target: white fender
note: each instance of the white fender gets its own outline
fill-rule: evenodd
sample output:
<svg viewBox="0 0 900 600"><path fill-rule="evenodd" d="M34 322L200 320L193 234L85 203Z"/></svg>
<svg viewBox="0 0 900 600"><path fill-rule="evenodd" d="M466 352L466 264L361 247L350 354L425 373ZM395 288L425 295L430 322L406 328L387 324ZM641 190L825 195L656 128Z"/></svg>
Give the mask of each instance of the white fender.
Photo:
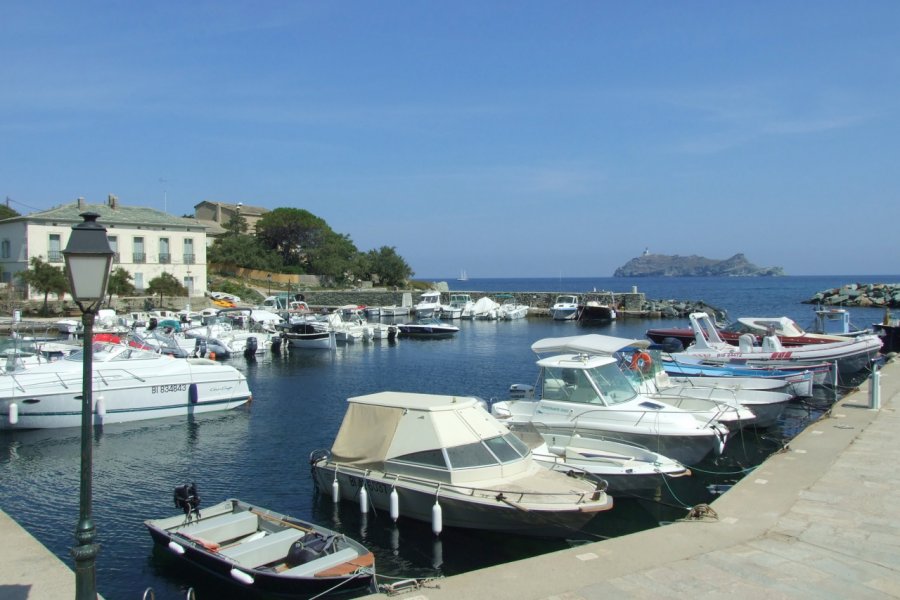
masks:
<svg viewBox="0 0 900 600"><path fill-rule="evenodd" d="M181 555L185 554L185 548L179 544L171 540L168 544L169 549L176 554Z"/></svg>
<svg viewBox="0 0 900 600"><path fill-rule="evenodd" d="M106 416L106 408L104 396L100 395L97 399L95 403L95 410L96 414L102 418Z"/></svg>
<svg viewBox="0 0 900 600"><path fill-rule="evenodd" d="M236 568L231 568L230 573L231 577L236 580L247 585L252 585L254 582L254 578L250 574L240 570Z"/></svg>
<svg viewBox="0 0 900 600"><path fill-rule="evenodd" d="M10 424L15 425L18 423L18 419L19 415L18 410L18 405L15 403L10 403L9 406L8 416L8 420Z"/></svg>
<svg viewBox="0 0 900 600"><path fill-rule="evenodd" d="M339 484L336 477L335 478L332 485L332 499L334 503L338 503L340 499L340 493Z"/></svg>
<svg viewBox="0 0 900 600"><path fill-rule="evenodd" d="M442 520L442 509L436 497L436 499L432 509L432 530L435 535L439 535L441 532L443 527Z"/></svg>
<svg viewBox="0 0 900 600"><path fill-rule="evenodd" d="M399 496L396 488L393 488L390 497L390 515L391 519L395 522L399 519Z"/></svg>
<svg viewBox="0 0 900 600"><path fill-rule="evenodd" d="M368 494L364 485L360 490L359 496L360 510L364 514L368 512Z"/></svg>

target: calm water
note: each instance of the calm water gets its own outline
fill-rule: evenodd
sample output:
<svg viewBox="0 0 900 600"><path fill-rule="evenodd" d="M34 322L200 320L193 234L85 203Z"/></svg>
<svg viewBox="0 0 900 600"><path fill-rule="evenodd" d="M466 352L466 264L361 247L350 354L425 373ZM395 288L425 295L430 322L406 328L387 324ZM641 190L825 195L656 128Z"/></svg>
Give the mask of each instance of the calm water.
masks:
<svg viewBox="0 0 900 600"><path fill-rule="evenodd" d="M520 539L447 529L436 541L428 525L402 519L395 528L387 515L371 513L363 520L354 504L335 505L315 493L307 462L311 450L329 447L343 417L346 397L387 390L502 397L512 382L533 383L538 373L529 346L539 338L592 331L625 337L642 337L647 327L676 325L680 321L624 320L589 330L574 323L530 319L513 322L460 322L461 331L454 339L370 343L340 347L337 352L299 351L250 363L238 358L231 363L246 373L255 398L249 407L193 420L161 420L96 429L94 436L94 517L101 549L97 564L99 590L108 600L137 598L152 585L158 598L183 598L186 587L194 587L202 599L224 597L227 591L176 566L164 552L155 551L142 520L173 514L172 491L180 483L196 481L205 506L232 496L341 530L369 545L376 553L379 573L404 578L450 575L575 544L647 528L685 515L685 507L710 500L795 434L834 400L827 393L806 403L792 406L779 426L763 432L744 433L730 441L725 457L699 465L695 477L676 480L646 499L616 498L616 508L569 541ZM0 506L67 564L78 514L79 430L0 433ZM702 300L732 315L789 315L805 326L812 321L812 307L799 303L821 290L853 282L900 282L898 276L848 277L790 277L774 279L565 279L447 280L452 289L483 291L629 291L634 284L650 298ZM861 327L881 319L882 311L855 308L852 320Z"/></svg>

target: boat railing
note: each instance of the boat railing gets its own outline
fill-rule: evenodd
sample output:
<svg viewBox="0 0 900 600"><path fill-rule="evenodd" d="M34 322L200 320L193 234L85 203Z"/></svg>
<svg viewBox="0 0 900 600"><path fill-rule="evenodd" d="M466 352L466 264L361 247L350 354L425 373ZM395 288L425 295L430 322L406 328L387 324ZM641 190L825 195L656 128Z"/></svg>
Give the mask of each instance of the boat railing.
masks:
<svg viewBox="0 0 900 600"><path fill-rule="evenodd" d="M648 426L653 424L654 419L657 423L661 414L691 414L705 419L704 427L716 423L716 418L710 415L710 410L696 410L676 408L657 401L657 402L665 405L661 408L652 410L626 409L615 408L615 413L619 415L628 415L633 413L636 419L630 424L636 427L642 425ZM610 412L609 408L598 408L585 411L580 413L572 419L576 429L579 425L579 421L584 420L589 421L601 416L603 420L608 421ZM625 425L630 422L622 420ZM591 427L582 427L587 430Z"/></svg>
<svg viewBox="0 0 900 600"><path fill-rule="evenodd" d="M435 489L435 498L439 497L442 490L449 490L456 494L472 497L492 497L497 500L509 503L513 506L517 503L528 501L538 503L532 499L547 498L572 497L578 504L595 500L598 491L605 491L605 481L603 486L585 470L569 466L563 471L585 479L595 484L595 490L581 492L568 489L548 492L523 491L522 489L504 489L496 487L487 488L475 487L436 481L398 473L384 472L384 477L397 483L401 482ZM332 466L335 470L346 474L349 472L367 481L372 470L355 467L335 462L329 457L326 461L326 465Z"/></svg>

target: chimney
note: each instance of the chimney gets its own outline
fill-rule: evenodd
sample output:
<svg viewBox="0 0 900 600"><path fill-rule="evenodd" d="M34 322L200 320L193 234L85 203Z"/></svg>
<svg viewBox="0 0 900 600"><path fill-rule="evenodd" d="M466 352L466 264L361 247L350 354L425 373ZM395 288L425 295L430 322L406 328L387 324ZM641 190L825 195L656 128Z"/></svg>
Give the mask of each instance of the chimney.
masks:
<svg viewBox="0 0 900 600"><path fill-rule="evenodd" d="M112 194L108 194L108 205L112 210L116 210L118 203L118 197Z"/></svg>
<svg viewBox="0 0 900 600"><path fill-rule="evenodd" d="M85 207L86 203L85 204L85 199L82 197L78 197L77 200L77 208L82 211Z"/></svg>

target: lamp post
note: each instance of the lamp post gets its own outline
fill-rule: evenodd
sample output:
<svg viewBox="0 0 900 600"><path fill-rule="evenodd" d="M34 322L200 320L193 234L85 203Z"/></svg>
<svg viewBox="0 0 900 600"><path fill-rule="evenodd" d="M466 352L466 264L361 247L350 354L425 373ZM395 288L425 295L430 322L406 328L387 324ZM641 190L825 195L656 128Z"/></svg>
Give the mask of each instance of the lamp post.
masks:
<svg viewBox="0 0 900 600"><path fill-rule="evenodd" d="M271 273L269 273L267 274L268 286L268 296L271 296L271 283L272 277Z"/></svg>
<svg viewBox="0 0 900 600"><path fill-rule="evenodd" d="M96 222L99 214L87 212L80 214L84 221L74 226L67 245L63 252L72 296L81 310L84 330L83 341L83 371L81 417L81 469L79 502L80 512L79 520L75 533L76 544L71 550L75 560L76 600L97 600L95 560L100 546L94 543L95 530L92 518L92 426L93 412L92 389L92 347L93 327L96 312L104 299L114 253L109 244L105 228Z"/></svg>

